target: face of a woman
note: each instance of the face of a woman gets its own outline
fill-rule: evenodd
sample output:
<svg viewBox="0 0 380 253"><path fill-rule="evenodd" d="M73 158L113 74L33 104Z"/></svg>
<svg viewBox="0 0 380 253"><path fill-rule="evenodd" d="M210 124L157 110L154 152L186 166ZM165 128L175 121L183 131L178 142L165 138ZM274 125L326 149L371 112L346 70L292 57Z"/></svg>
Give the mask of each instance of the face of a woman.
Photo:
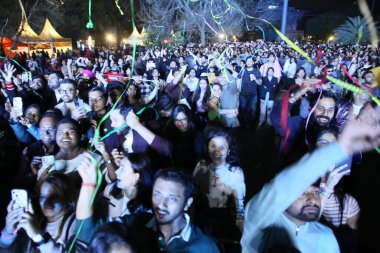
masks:
<svg viewBox="0 0 380 253"><path fill-rule="evenodd" d="M133 171L131 162L126 157L121 160L119 169L116 170L116 176L118 181L117 183L117 187L121 189L126 190L130 188L135 186L139 178L140 174Z"/></svg>
<svg viewBox="0 0 380 253"><path fill-rule="evenodd" d="M208 152L211 160L214 164L219 165L225 162L228 154L229 152L229 146L226 138L221 136L219 136L211 139L208 145Z"/></svg>
<svg viewBox="0 0 380 253"><path fill-rule="evenodd" d="M116 109L110 114L111 126L111 127L116 128L121 126L126 123L126 122L125 118L121 115L120 110L121 109Z"/></svg>
<svg viewBox="0 0 380 253"><path fill-rule="evenodd" d="M40 117L40 111L36 108L32 107L30 108L29 108L25 114L26 118L28 118L31 123L34 124L38 124Z"/></svg>
<svg viewBox="0 0 380 253"><path fill-rule="evenodd" d="M55 192L53 187L48 183L45 182L41 185L39 202L43 215L49 220L55 220L61 217L64 213L64 205L65 205L59 198L58 194Z"/></svg>
<svg viewBox="0 0 380 253"><path fill-rule="evenodd" d="M70 123L64 123L59 125L56 134L56 141L58 146L62 149L71 150L79 146L79 136L77 131L75 128L75 126Z"/></svg>
<svg viewBox="0 0 380 253"><path fill-rule="evenodd" d="M128 88L128 96L131 97L135 97L136 95L136 87L134 85L130 85Z"/></svg>
<svg viewBox="0 0 380 253"><path fill-rule="evenodd" d="M304 78L305 77L305 73L304 70L299 70L297 74L297 77L300 78Z"/></svg>
<svg viewBox="0 0 380 253"><path fill-rule="evenodd" d="M177 115L177 116L174 121L174 123L177 129L182 132L186 132L186 129L187 131L189 125L187 116L183 112L179 112Z"/></svg>
<svg viewBox="0 0 380 253"><path fill-rule="evenodd" d="M203 79L204 80L200 80L199 85L201 90L205 90L207 86L207 81Z"/></svg>
<svg viewBox="0 0 380 253"><path fill-rule="evenodd" d="M211 88L213 88L213 95L218 98L222 97L221 96L222 91L219 85L215 85Z"/></svg>
<svg viewBox="0 0 380 253"><path fill-rule="evenodd" d="M192 69L189 73L190 77L195 77L196 74L195 70Z"/></svg>

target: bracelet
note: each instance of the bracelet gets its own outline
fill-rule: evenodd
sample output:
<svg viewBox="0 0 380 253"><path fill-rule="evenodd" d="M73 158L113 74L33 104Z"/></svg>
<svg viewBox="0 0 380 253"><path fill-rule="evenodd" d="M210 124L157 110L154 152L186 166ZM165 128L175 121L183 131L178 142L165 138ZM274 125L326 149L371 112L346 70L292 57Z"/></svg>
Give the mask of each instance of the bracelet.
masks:
<svg viewBox="0 0 380 253"><path fill-rule="evenodd" d="M85 187L90 187L95 188L96 186L96 184L94 183L82 183L82 186Z"/></svg>

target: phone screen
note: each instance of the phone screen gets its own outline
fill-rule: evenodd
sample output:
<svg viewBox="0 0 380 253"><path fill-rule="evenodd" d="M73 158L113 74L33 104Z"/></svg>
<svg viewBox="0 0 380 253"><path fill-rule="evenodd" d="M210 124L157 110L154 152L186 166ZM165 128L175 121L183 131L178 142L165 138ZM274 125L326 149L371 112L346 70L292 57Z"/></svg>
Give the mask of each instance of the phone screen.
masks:
<svg viewBox="0 0 380 253"><path fill-rule="evenodd" d="M13 210L21 208L25 208L26 212L28 209L28 195L26 190L22 189L13 189L11 192L11 196L14 203L12 208Z"/></svg>

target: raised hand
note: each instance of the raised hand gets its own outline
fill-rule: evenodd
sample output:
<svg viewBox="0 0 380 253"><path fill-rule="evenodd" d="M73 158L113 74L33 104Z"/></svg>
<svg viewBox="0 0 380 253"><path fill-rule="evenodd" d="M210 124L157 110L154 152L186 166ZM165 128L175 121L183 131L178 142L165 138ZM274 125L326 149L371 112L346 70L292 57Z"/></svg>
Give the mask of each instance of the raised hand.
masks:
<svg viewBox="0 0 380 253"><path fill-rule="evenodd" d="M92 162L95 161L94 157L90 154L90 153L86 152L87 153L84 153L83 157L77 168L78 172L82 179L82 182L88 184L96 184L97 182L97 169L96 171L97 166L97 162Z"/></svg>
<svg viewBox="0 0 380 253"><path fill-rule="evenodd" d="M12 78L14 73L16 70L16 68L9 62L4 65L4 71L0 69L0 71L4 78L5 82L9 83L12 82Z"/></svg>
<svg viewBox="0 0 380 253"><path fill-rule="evenodd" d="M375 147L378 147L380 144L380 107L373 108L372 105L368 104L361 113L356 121L350 121L343 130L338 140L339 143L344 150L350 155L357 152L363 152L371 150Z"/></svg>

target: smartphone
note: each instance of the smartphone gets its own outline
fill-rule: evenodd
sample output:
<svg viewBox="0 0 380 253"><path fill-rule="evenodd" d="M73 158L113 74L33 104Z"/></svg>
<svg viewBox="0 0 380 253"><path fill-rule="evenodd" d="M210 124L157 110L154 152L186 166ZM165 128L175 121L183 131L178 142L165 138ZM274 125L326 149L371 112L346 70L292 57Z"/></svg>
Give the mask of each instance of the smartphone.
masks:
<svg viewBox="0 0 380 253"><path fill-rule="evenodd" d="M14 202L12 209L15 210L15 209L24 208L25 211L28 211L28 195L26 190L22 189L12 189L11 191L11 195L12 199Z"/></svg>
<svg viewBox="0 0 380 253"><path fill-rule="evenodd" d="M16 113L16 116L19 117L23 115L23 105L22 98L20 97L14 97L13 100L13 107Z"/></svg>
<svg viewBox="0 0 380 253"><path fill-rule="evenodd" d="M53 155L48 155L50 156L42 156L41 158L42 168L41 166L41 171L45 171L48 167L49 169L48 173L49 172L54 171L55 169L55 164L54 166L55 160Z"/></svg>

